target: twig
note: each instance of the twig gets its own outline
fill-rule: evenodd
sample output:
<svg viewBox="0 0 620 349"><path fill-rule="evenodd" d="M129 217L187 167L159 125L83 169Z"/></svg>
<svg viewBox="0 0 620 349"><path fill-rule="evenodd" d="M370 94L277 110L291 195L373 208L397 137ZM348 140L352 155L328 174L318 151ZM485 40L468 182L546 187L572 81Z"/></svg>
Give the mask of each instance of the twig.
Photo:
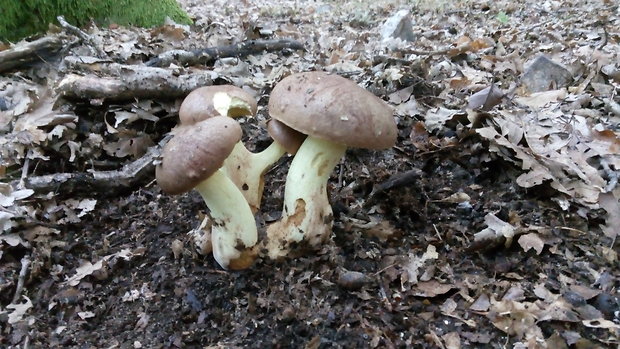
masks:
<svg viewBox="0 0 620 349"><path fill-rule="evenodd" d="M585 231L574 228L563 226L561 226L556 228L563 230L570 231L582 234L583 235L588 234Z"/></svg>
<svg viewBox="0 0 620 349"><path fill-rule="evenodd" d="M449 52L452 50L457 50L460 48L458 47L446 47L441 49L435 50L427 50L407 49L401 51L409 54L424 55L430 56L435 55L444 54ZM464 48L470 45L466 44L459 46Z"/></svg>
<svg viewBox="0 0 620 349"><path fill-rule="evenodd" d="M12 304L16 304L21 296L21 293L23 289L26 276L29 266L31 262L29 258L26 256L21 259L21 268L20 272L18 276L18 281L13 299L12 300Z"/></svg>
<svg viewBox="0 0 620 349"><path fill-rule="evenodd" d="M293 39L281 39L277 40L252 40L228 46L214 47L191 51L179 50L168 51L146 62L146 66L167 66L173 63L185 65L208 64L219 58L234 57L244 57L249 55L256 54L266 51L270 52L286 50L304 50L303 44Z"/></svg>
<svg viewBox="0 0 620 349"><path fill-rule="evenodd" d="M125 165L120 170L104 171L95 171L84 173L61 173L39 176L30 176L25 181L25 187L40 193L46 193L52 191L62 192L75 194L80 192L92 194L94 190L106 195L114 195L124 190L130 189L151 179L154 175L154 160L160 155L160 146L154 146L149 148L145 154L140 158L132 162ZM19 180L12 182L13 187L18 185Z"/></svg>
<svg viewBox="0 0 620 349"><path fill-rule="evenodd" d="M384 279L380 278L379 283L380 288L379 291L381 298L383 301L388 311L391 312L393 311L393 308L391 303L388 297L383 284L383 280Z"/></svg>
<svg viewBox="0 0 620 349"><path fill-rule="evenodd" d="M22 167L21 175L20 180L20 187L24 187L23 186L24 181L28 174L29 168L30 157L32 153L32 149L29 149L26 157L25 158L24 163Z"/></svg>
<svg viewBox="0 0 620 349"><path fill-rule="evenodd" d="M389 269L397 265L398 264L394 263L392 264L391 264L387 266L372 274L374 276L376 276Z"/></svg>
<svg viewBox="0 0 620 349"><path fill-rule="evenodd" d="M368 196L366 206L378 194L391 189L400 187L408 185L414 183L417 179L421 177L422 171L418 169L413 169L408 171L394 175L385 181L373 187L372 191Z"/></svg>
<svg viewBox="0 0 620 349"><path fill-rule="evenodd" d="M433 222L433 227L440 241L444 241L443 240L438 230L436 225Z"/></svg>
<svg viewBox="0 0 620 349"><path fill-rule="evenodd" d="M61 26L61 27L65 28L68 32L72 33L77 36L83 41L89 45L96 52L99 57L107 57L107 55L95 42L92 37L87 34L83 31L77 27L72 25L65 20L64 16L60 15L61 16L57 16L57 19Z"/></svg>
<svg viewBox="0 0 620 349"><path fill-rule="evenodd" d="M0 72L6 71L37 61L58 51L63 47L63 41L64 37L59 35L47 36L34 41L28 42L22 41L11 48L0 52Z"/></svg>
<svg viewBox="0 0 620 349"><path fill-rule="evenodd" d="M607 45L608 41L608 33L605 25L602 26L603 30L603 40L599 46L598 45L597 49L600 50L605 46Z"/></svg>

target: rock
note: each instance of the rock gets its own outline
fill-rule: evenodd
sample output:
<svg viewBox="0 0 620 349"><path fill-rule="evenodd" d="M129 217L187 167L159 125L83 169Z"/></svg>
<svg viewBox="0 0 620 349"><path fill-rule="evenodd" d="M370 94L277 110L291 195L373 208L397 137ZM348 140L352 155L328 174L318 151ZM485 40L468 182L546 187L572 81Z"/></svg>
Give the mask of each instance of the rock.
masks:
<svg viewBox="0 0 620 349"><path fill-rule="evenodd" d="M532 93L559 89L568 85L573 80L572 75L568 70L558 63L551 60L545 56L541 55L535 59L527 69L521 79L522 85L526 93Z"/></svg>
<svg viewBox="0 0 620 349"><path fill-rule="evenodd" d="M395 38L398 38L404 41L413 41L415 38L412 28L411 16L408 10L400 10L386 21L383 25L381 29L381 36L384 41Z"/></svg>
<svg viewBox="0 0 620 349"><path fill-rule="evenodd" d="M337 284L344 288L348 290L357 290L359 289L370 281L367 275L363 273L354 271L342 271L339 276Z"/></svg>

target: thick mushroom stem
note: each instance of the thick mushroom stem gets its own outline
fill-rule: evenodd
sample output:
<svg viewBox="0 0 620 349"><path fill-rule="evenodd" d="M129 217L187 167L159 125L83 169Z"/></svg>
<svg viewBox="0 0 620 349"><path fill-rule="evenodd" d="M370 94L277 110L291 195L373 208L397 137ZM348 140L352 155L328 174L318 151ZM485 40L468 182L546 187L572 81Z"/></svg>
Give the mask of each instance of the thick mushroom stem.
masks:
<svg viewBox="0 0 620 349"><path fill-rule="evenodd" d="M308 136L293 159L286 180L282 218L267 228L267 238L266 246L269 257L274 259L284 256L289 252L292 243L303 241L312 247L316 247L327 239L331 233L333 218L332 210L327 195L327 182L331 173L346 151L346 146L317 138Z"/></svg>
<svg viewBox="0 0 620 349"><path fill-rule="evenodd" d="M195 188L201 195L210 210L213 222L212 231L213 254L215 259L223 268L237 270L249 267L255 259L255 253L253 249L257 242L257 229L253 214L243 195L236 186L222 171L218 170L207 179L203 181Z"/></svg>
<svg viewBox="0 0 620 349"><path fill-rule="evenodd" d="M257 212L261 203L264 186L264 173L287 152L279 143L274 141L271 145L264 150L258 153L253 153L248 150L242 142L238 142L233 149L231 153L224 163L223 169L225 173L240 190L251 208L252 212Z"/></svg>

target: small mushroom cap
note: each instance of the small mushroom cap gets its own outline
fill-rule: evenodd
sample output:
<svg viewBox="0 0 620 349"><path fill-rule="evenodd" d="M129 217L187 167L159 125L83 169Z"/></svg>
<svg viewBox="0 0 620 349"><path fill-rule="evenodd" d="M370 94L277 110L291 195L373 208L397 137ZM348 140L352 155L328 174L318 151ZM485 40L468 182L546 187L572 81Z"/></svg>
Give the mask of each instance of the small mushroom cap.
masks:
<svg viewBox="0 0 620 349"><path fill-rule="evenodd" d="M232 118L220 116L216 116L191 125L182 126L173 138L163 147L161 163L156 168L156 179L163 191L169 194L180 194L190 190L209 177L222 166L224 161L229 155L237 142L241 140L242 130L238 123Z"/></svg>
<svg viewBox="0 0 620 349"><path fill-rule="evenodd" d="M271 117L280 121L292 128L310 136L353 147L372 149L383 149L391 147L396 143L397 129L391 108L382 100L359 86L354 82L342 77L321 72L306 72L290 75L277 84L272 91L269 102L269 112Z"/></svg>
<svg viewBox="0 0 620 349"><path fill-rule="evenodd" d="M234 117L255 115L257 111L257 102L253 96L241 88L231 85L214 85L199 88L190 92L181 104L179 112L180 123L184 125L190 125L214 116L225 116Z"/></svg>
<svg viewBox="0 0 620 349"><path fill-rule="evenodd" d="M275 119L270 119L267 123L267 128L268 134L286 150L290 155L295 155L297 151L305 139L306 135L302 133L291 128L285 124Z"/></svg>

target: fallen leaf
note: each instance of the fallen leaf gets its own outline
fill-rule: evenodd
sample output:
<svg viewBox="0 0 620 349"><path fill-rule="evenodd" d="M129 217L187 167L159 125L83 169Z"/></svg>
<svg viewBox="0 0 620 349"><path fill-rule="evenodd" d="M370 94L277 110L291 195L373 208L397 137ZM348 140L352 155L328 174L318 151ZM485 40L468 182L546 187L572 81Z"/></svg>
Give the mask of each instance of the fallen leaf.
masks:
<svg viewBox="0 0 620 349"><path fill-rule="evenodd" d="M467 109L476 109L480 108L481 110L488 111L501 102L504 96L504 92L495 85L495 84L491 84L490 86L479 91L469 97L468 102Z"/></svg>
<svg viewBox="0 0 620 349"><path fill-rule="evenodd" d="M482 293L476 300L469 308L470 309L474 311L478 311L483 312L488 310L490 306L490 301L488 296L486 293Z"/></svg>
<svg viewBox="0 0 620 349"><path fill-rule="evenodd" d="M599 196L599 203L600 207L604 209L607 213L606 221L605 225L601 225L601 229L606 236L612 239L616 238L618 234L618 230L620 226L620 199L616 197L611 193L600 193Z"/></svg>
<svg viewBox="0 0 620 349"><path fill-rule="evenodd" d="M516 228L509 223L501 220L491 213L488 213L485 217L485 222L488 227L479 232L474 235L474 241L496 240L499 238L506 238L505 246L508 247L512 244L512 240L515 234L515 230Z"/></svg>
<svg viewBox="0 0 620 349"><path fill-rule="evenodd" d="M460 349L461 347L461 341L458 332L450 332L440 337L444 340L446 349Z"/></svg>
<svg viewBox="0 0 620 349"><path fill-rule="evenodd" d="M532 93L532 94L528 96L516 97L515 100L518 104L528 107L535 110L538 110L552 103L555 103L567 97L567 93L566 89L560 89L558 90L553 90L549 91Z"/></svg>
<svg viewBox="0 0 620 349"><path fill-rule="evenodd" d="M132 259L133 255L129 249L125 249L110 255L105 256L95 263L87 262L82 265L76 269L75 275L74 275L66 280L65 283L71 286L77 286L84 277L91 275L96 272L100 270L104 267L104 263L113 258L122 258L126 260Z"/></svg>
<svg viewBox="0 0 620 349"><path fill-rule="evenodd" d="M417 283L412 289L413 295L420 297L427 297L431 298L440 295L444 294L457 287L451 284L442 284L435 280L429 280L431 281L421 282Z"/></svg>
<svg viewBox="0 0 620 349"><path fill-rule="evenodd" d="M428 245L426 252L420 257L410 254L407 259L403 266L406 273L406 281L414 284L418 282L418 278L420 273L420 269L424 266L426 261L432 259L438 259L438 254L434 245Z"/></svg>
<svg viewBox="0 0 620 349"><path fill-rule="evenodd" d="M6 306L7 309L12 309L13 311L8 314L8 324L14 324L22 320L24 315L29 309L33 307L31 300L28 297L24 296L23 297L27 301L24 303L13 304L13 303Z"/></svg>
<svg viewBox="0 0 620 349"><path fill-rule="evenodd" d="M439 129L444 126L445 123L451 120L458 114L463 113L459 110L453 110L442 107L433 109L429 109L424 118L424 123L427 129L432 132Z"/></svg>
<svg viewBox="0 0 620 349"><path fill-rule="evenodd" d="M620 325L608 320L604 319L597 319L593 320L583 320L582 322L586 327L593 328L614 329L620 329Z"/></svg>
<svg viewBox="0 0 620 349"><path fill-rule="evenodd" d="M540 255L544 247L544 242L537 233L530 233L526 234L520 236L518 240L519 245L522 247L525 252L531 249L535 250L537 255Z"/></svg>
<svg viewBox="0 0 620 349"><path fill-rule="evenodd" d="M79 312L77 313L79 317L83 320L87 320L86 319L95 317L95 314L93 312L87 311L83 311L85 312Z"/></svg>

